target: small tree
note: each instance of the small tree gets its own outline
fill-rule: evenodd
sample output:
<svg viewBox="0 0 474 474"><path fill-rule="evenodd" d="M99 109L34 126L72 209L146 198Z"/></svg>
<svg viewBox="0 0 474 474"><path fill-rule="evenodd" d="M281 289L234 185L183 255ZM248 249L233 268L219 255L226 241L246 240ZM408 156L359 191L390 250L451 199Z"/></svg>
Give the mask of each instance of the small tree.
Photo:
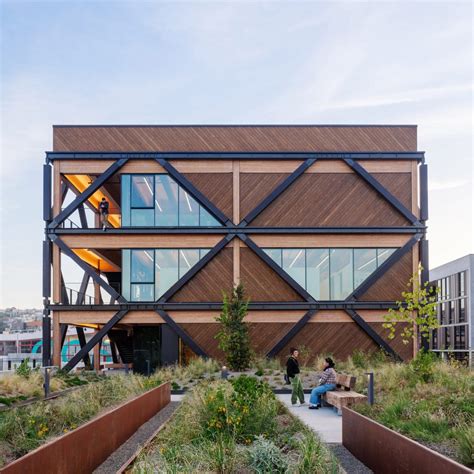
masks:
<svg viewBox="0 0 474 474"><path fill-rule="evenodd" d="M226 294L223 295L223 304L221 314L216 320L221 324L221 328L215 337L219 342L219 348L225 352L227 363L232 370L243 370L249 367L251 355L250 343L248 325L244 321L248 308L248 302L244 298L244 286L240 284L233 288L230 297Z"/></svg>
<svg viewBox="0 0 474 474"><path fill-rule="evenodd" d="M422 269L420 265L417 273L414 274L407 285L411 290L402 292L403 301L396 301L397 309L390 308L384 318L386 322L382 325L390 331L388 338L393 339L396 334L396 326L400 323L405 323L400 333L403 343L407 345L414 336L415 326L423 338L428 338L430 331L439 327L439 323L437 317L437 289L430 287L427 281L424 285L420 285L420 274Z"/></svg>

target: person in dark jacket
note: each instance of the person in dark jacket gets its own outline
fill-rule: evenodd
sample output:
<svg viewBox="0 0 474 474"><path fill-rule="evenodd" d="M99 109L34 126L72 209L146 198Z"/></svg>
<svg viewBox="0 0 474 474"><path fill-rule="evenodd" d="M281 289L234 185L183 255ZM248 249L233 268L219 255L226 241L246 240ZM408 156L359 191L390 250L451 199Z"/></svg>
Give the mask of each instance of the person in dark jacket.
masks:
<svg viewBox="0 0 474 474"><path fill-rule="evenodd" d="M105 231L108 225L109 207L109 203L104 196L99 204L100 222L101 220L102 229Z"/></svg>
<svg viewBox="0 0 474 474"><path fill-rule="evenodd" d="M296 405L298 398L301 405L305 405L304 393L302 383L300 377L300 372L298 360L299 351L295 348L293 346L290 350L290 357L288 358L286 366L288 379L290 380L292 387L291 401L292 405Z"/></svg>

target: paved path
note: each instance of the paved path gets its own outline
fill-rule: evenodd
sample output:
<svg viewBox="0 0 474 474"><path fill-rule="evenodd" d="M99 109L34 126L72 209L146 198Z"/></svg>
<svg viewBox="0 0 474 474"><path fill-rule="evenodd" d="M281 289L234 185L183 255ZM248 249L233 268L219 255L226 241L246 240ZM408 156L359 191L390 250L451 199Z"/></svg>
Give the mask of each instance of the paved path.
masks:
<svg viewBox="0 0 474 474"><path fill-rule="evenodd" d="M342 417L337 415L336 411L332 408L324 407L317 410L310 410L307 406L291 405L291 394L278 394L277 397L286 404L291 412L298 417L307 425L315 431L316 431L322 440L327 443L342 443Z"/></svg>
<svg viewBox="0 0 474 474"><path fill-rule="evenodd" d="M315 431L323 441L327 444L339 461L342 467L347 474L369 474L373 472L369 469L350 453L342 444L342 416L337 415L337 413L333 408L325 407L315 410L309 410L308 405L302 406L298 405L294 406L291 405L291 394L278 394L277 397L289 408L290 412L299 417L304 423ZM305 393L306 399L308 398Z"/></svg>

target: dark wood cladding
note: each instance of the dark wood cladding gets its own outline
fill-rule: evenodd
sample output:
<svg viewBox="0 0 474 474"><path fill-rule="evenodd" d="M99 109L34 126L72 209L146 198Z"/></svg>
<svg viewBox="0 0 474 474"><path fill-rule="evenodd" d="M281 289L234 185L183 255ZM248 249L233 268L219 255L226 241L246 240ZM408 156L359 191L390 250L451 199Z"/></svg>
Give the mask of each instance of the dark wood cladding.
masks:
<svg viewBox="0 0 474 474"><path fill-rule="evenodd" d="M185 173L184 176L219 209L228 217L231 219L233 210L233 177L232 173Z"/></svg>
<svg viewBox="0 0 474 474"><path fill-rule="evenodd" d="M369 352L373 352L379 349L375 342L355 323L351 322L342 322L338 323L309 323L280 351L279 356L283 358L287 357L290 347L303 347L308 348L313 357L317 355L326 355L331 354L339 361L344 360L356 351ZM390 343L394 349L404 360L412 357L412 344L404 345L398 336ZM370 326L380 334L383 334L386 340L389 331L382 327L382 323L371 323Z"/></svg>
<svg viewBox="0 0 474 474"><path fill-rule="evenodd" d="M286 173L240 173L240 219L242 219L250 212L280 184L290 174Z"/></svg>
<svg viewBox="0 0 474 474"><path fill-rule="evenodd" d="M233 250L230 248L224 248L182 288L169 300L173 302L222 302L222 291L229 293L233 286Z"/></svg>
<svg viewBox="0 0 474 474"><path fill-rule="evenodd" d="M263 357L292 327L294 323L249 323L249 333L252 347L256 354ZM225 361L225 355L218 347L218 343L215 337L221 326L217 323L185 323L180 325L199 345L209 356L223 362Z"/></svg>
<svg viewBox="0 0 474 474"><path fill-rule="evenodd" d="M410 250L383 275L362 295L358 299L362 301L399 301L402 297L401 293L407 290L409 281L413 273L413 260L412 253Z"/></svg>
<svg viewBox="0 0 474 474"><path fill-rule="evenodd" d="M412 207L412 196L411 173L371 173L374 178L378 181L410 211Z"/></svg>
<svg viewBox="0 0 474 474"><path fill-rule="evenodd" d="M251 223L258 226L400 226L410 224L400 213L361 178L354 173L309 173L301 176Z"/></svg>
<svg viewBox="0 0 474 474"><path fill-rule="evenodd" d="M279 275L254 253L251 249L244 247L240 249L240 261L241 281L245 287L246 295L252 301L301 301L304 299L290 287Z"/></svg>
<svg viewBox="0 0 474 474"><path fill-rule="evenodd" d="M320 126L316 125L300 126L240 126L54 126L53 151L67 151L130 152L134 151L151 152L167 152L171 151L194 152L198 151L205 152L257 152L261 151L276 152L296 152L333 151L337 152L366 151L417 151L417 126Z"/></svg>
<svg viewBox="0 0 474 474"><path fill-rule="evenodd" d="M210 357L222 362L225 360L225 353L218 348L218 342L215 337L219 330L220 325L217 323L182 323L180 325L189 335L206 353Z"/></svg>

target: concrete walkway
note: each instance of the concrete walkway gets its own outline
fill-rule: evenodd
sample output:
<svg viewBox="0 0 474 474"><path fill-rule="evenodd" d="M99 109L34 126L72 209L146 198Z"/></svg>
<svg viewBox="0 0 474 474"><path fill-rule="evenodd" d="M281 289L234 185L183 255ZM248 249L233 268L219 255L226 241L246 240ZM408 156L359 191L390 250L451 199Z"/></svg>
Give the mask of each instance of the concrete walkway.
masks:
<svg viewBox="0 0 474 474"><path fill-rule="evenodd" d="M302 406L297 405L292 407L291 403L291 394L278 394L277 397L289 408L290 412L299 417L304 423L315 431L325 443L342 443L342 417L337 415L336 411L332 408L324 407L317 410L309 410L308 405Z"/></svg>

